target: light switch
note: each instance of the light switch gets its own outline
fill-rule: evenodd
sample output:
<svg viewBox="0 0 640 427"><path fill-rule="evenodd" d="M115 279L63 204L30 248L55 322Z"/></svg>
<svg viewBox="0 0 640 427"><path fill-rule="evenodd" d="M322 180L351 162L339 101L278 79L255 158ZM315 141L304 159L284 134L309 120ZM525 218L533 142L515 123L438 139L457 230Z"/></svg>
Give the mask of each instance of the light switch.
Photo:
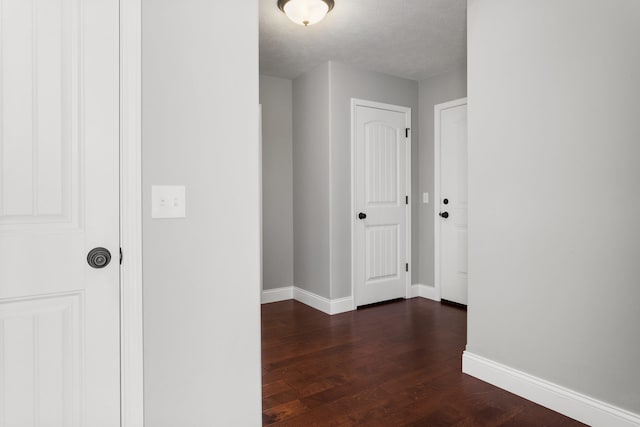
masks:
<svg viewBox="0 0 640 427"><path fill-rule="evenodd" d="M152 218L186 218L186 211L185 186L152 186Z"/></svg>
<svg viewBox="0 0 640 427"><path fill-rule="evenodd" d="M424 192L423 195L423 203L428 204L429 202L429 194L428 192Z"/></svg>

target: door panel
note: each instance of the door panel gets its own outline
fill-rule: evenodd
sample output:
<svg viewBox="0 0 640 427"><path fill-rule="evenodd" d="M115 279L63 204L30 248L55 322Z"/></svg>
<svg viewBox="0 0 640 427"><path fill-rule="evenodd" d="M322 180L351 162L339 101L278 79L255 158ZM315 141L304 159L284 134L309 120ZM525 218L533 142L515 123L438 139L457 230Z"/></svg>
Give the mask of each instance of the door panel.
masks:
<svg viewBox="0 0 640 427"><path fill-rule="evenodd" d="M367 198L366 203L367 208L378 205L398 205L398 176L399 172L398 157L398 130L384 123L373 122L364 124L366 137L364 147L366 160L365 165L366 180L364 181Z"/></svg>
<svg viewBox="0 0 640 427"><path fill-rule="evenodd" d="M79 425L81 415L77 392L82 382L81 353L82 344L80 333L81 296L78 292L72 294L11 301L4 301L0 312L0 344L3 350L3 357L0 366L0 376L3 380L2 410L5 426L26 426L37 425L56 426Z"/></svg>
<svg viewBox="0 0 640 427"><path fill-rule="evenodd" d="M362 305L406 296L406 275L404 265L406 261L406 226L407 206L405 202L407 183L407 168L406 159L408 142L405 133L409 113L361 106L357 106L355 113L355 185L356 189L355 200L356 212L366 214L364 219L355 218L354 264L356 289L356 305Z"/></svg>
<svg viewBox="0 0 640 427"><path fill-rule="evenodd" d="M461 105L440 111L440 196L440 212L449 212L449 218L439 218L440 224L441 295L443 299L467 305L467 244L468 238L467 215L468 206L467 199L468 184L467 179L467 105ZM443 203L446 198L448 203Z"/></svg>
<svg viewBox="0 0 640 427"><path fill-rule="evenodd" d="M366 279L365 283L370 283L376 280L398 279L398 256L400 243L398 233L398 225L384 225L382 226L372 226L366 227L366 240L365 244L366 252Z"/></svg>
<svg viewBox="0 0 640 427"><path fill-rule="evenodd" d="M119 137L119 13L117 0L2 0L0 11L0 412L0 426L82 426L111 426L119 424L120 401L119 333ZM86 258L88 251L97 245L107 248L113 256L111 264L102 269L89 268Z"/></svg>

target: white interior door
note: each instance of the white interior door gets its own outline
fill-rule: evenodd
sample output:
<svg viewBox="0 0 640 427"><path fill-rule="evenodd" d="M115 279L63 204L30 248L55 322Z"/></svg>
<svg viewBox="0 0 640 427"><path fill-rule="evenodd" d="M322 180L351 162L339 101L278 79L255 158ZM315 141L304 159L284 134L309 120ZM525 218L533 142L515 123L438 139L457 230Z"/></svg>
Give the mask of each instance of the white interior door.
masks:
<svg viewBox="0 0 640 427"><path fill-rule="evenodd" d="M410 110L406 108L373 104L377 106L354 105L354 173L355 189L354 206L355 210L354 227L354 272L356 303L359 306L406 296L409 255L408 221L409 215L408 197L410 181L409 174L410 139L407 130L410 126Z"/></svg>
<svg viewBox="0 0 640 427"><path fill-rule="evenodd" d="M465 100L454 102L441 108L436 107L436 119L439 123L439 137L440 159L439 215L436 220L440 229L440 248L439 252L440 268L441 299L467 305L467 238L468 234L467 219L467 190L468 186L467 171L467 106Z"/></svg>
<svg viewBox="0 0 640 427"><path fill-rule="evenodd" d="M0 426L17 427L117 426L120 422L119 301L119 0L2 0L0 11L0 419ZM87 253L94 247L105 247L114 258L103 269L91 268L87 261Z"/></svg>

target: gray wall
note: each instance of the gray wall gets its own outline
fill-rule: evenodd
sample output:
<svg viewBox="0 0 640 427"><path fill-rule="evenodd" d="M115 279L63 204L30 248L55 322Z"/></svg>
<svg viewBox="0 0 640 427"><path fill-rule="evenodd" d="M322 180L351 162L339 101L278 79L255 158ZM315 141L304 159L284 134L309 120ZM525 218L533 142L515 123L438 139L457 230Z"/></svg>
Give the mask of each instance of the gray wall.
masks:
<svg viewBox="0 0 640 427"><path fill-rule="evenodd" d="M351 97L405 106L412 108L413 138L414 147L418 144L418 82L358 69L331 60L295 79L293 83L293 113L294 263L294 282L296 286L330 299L336 299L351 296ZM412 158L412 174L417 179L417 149ZM417 229L417 205L414 203L414 217L413 226ZM419 258L415 241L413 259L414 266Z"/></svg>
<svg viewBox="0 0 640 427"><path fill-rule="evenodd" d="M330 240L329 203L329 70L327 62L297 78L293 82L293 222L294 244L294 282L296 286L326 298L330 298L330 283L329 244Z"/></svg>
<svg viewBox="0 0 640 427"><path fill-rule="evenodd" d="M293 286L293 260L292 153L292 80L260 75L260 102L262 106L262 153L263 247L263 289L270 289Z"/></svg>
<svg viewBox="0 0 640 427"><path fill-rule="evenodd" d="M351 296L351 112L351 98L356 98L408 107L412 109L412 182L417 182L418 172L418 146L419 132L418 109L418 82L375 72L358 69L348 65L333 61L329 63L330 70L331 154L331 299ZM412 189L412 233L416 236L419 232L417 193L419 189L415 185ZM412 266L419 265L418 241L412 241ZM412 267L412 281L416 283L418 269Z"/></svg>
<svg viewBox="0 0 640 427"><path fill-rule="evenodd" d="M467 79L466 64L457 68L422 81L419 84L419 116L420 130L418 162L419 177L417 185L413 184L418 189L418 198L414 199L419 206L419 220L418 233L414 233L414 238L418 247L419 260L417 264L419 268L417 281L414 274L414 282L430 286L434 286L434 204L438 202L434 198L434 106L441 103L467 97ZM422 196L423 192L429 192L429 204L422 203Z"/></svg>
<svg viewBox="0 0 640 427"><path fill-rule="evenodd" d="M637 330L640 323L640 187L640 77L640 1L619 0L613 3L594 0L567 1L545 0L470 0L468 12L469 58L469 319L468 351L636 413L640 413L640 335Z"/></svg>
<svg viewBox="0 0 640 427"><path fill-rule="evenodd" d="M147 426L258 426L261 421L259 280L258 33L258 1L248 1L223 3L206 0L144 0L143 7L143 159L144 367L145 416ZM178 220L150 220L150 187L155 184L186 184L187 218Z"/></svg>
<svg viewBox="0 0 640 427"><path fill-rule="evenodd" d="M350 98L359 98L411 107L413 128L412 177L413 208L412 217L412 283L434 285L433 200L428 204L422 204L422 192L428 192L433 198L434 188L433 165L433 107L437 104L464 97L467 93L465 65L417 83L406 79L358 69L336 62L330 62L298 78L295 86L296 98L295 105L305 107L296 113L296 118L306 121L307 126L296 121L294 127L299 138L297 154L306 153L310 148L318 150L326 141L317 138L326 130L317 128L320 123L329 123L332 144L330 165L333 176L331 180L331 291L326 278L317 278L323 269L313 269L311 260L301 254L310 253L317 257L322 248L301 237L296 248L303 250L298 256L300 283L291 280L293 267L293 247L289 245L293 224L287 206L291 202L291 131L291 84L289 80L266 76L260 76L261 102L263 106L263 165L264 289L271 289L295 284L305 290L318 289L325 298L340 298L350 295L351 266L350 261ZM326 188L329 170L321 168L311 176L302 176L308 172L308 165L303 163L297 167L298 194L304 197L308 188ZM326 206L319 206L315 200L314 217L327 227ZM310 233L305 227L316 227L300 215L298 219L298 233ZM331 83L331 96L310 92L328 88ZM296 211L300 212L306 207L296 198ZM318 103L331 99L331 107L322 106ZM331 121L323 116L328 107L331 112ZM313 163L312 156L305 159ZM319 121L312 117L323 117ZM308 283L316 283L315 288Z"/></svg>

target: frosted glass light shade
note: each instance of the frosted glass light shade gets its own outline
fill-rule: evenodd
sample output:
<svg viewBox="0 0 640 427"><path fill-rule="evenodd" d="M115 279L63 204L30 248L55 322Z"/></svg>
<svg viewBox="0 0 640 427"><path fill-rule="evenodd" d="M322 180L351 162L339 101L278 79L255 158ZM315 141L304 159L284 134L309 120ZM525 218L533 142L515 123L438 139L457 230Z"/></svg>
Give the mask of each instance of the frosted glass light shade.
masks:
<svg viewBox="0 0 640 427"><path fill-rule="evenodd" d="M314 24L322 20L333 7L334 3L333 0L279 0L278 3L279 8L286 14L289 19L298 24L306 26Z"/></svg>

